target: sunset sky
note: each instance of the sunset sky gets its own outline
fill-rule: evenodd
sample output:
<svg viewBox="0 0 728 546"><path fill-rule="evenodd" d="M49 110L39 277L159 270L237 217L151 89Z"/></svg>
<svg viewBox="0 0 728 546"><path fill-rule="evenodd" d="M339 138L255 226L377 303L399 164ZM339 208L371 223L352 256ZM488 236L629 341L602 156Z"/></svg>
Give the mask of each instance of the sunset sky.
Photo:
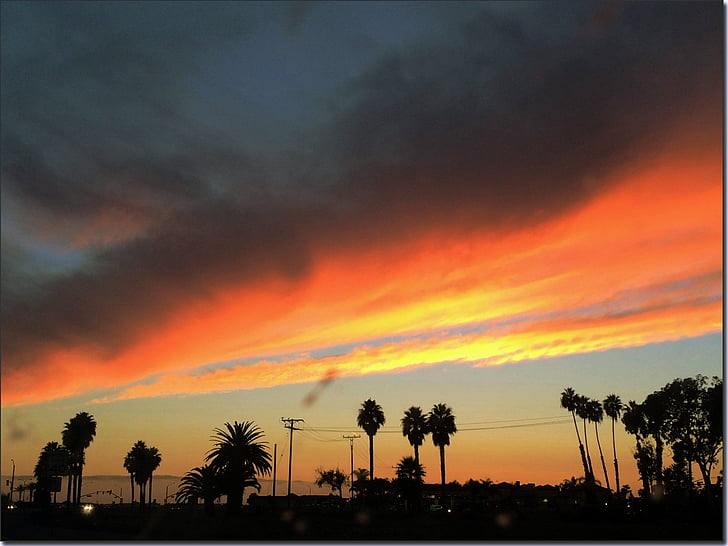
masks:
<svg viewBox="0 0 728 546"><path fill-rule="evenodd" d="M723 5L715 2L199 2L4 2L2 6L2 473L31 473L42 445L59 437L64 423L81 410L95 415L99 431L86 456L86 474L123 474L122 457L141 438L164 455L159 473L180 475L203 462L212 429L233 420L255 420L287 465L288 436L280 417L303 418L303 430L294 436L293 479L312 480L316 466L349 468L349 443L341 435L357 433L355 466L368 466L366 437L355 425L358 406L371 396L383 407L387 423L375 440L375 474L392 478L392 467L412 449L398 430L404 409L443 402L452 407L459 429L447 451L447 478L554 483L580 473L581 463L572 422L558 401L565 386L602 401L611 392L638 401L676 377L722 375L723 237ZM617 437L622 482L639 488L630 439L619 425ZM421 455L430 482L438 480L438 453L428 438ZM605 458L611 464L611 432L607 421L600 427Z"/></svg>

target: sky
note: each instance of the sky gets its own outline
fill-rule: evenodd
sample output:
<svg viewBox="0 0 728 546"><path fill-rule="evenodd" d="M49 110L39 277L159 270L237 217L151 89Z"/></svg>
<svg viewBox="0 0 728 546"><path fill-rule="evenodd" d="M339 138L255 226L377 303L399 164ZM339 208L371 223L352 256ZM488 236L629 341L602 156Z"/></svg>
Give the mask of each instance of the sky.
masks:
<svg viewBox="0 0 728 546"><path fill-rule="evenodd" d="M447 450L448 479L556 483L579 473L580 459L569 414L559 407L559 393L567 386L601 401L611 392L638 401L677 377L722 375L723 238L723 10L717 2L6 2L1 9L2 433L2 475L10 474L10 457L29 474L44 443L59 440L63 424L81 410L95 415L99 432L86 457L86 474L123 474L122 457L139 438L159 448L164 458L159 473L178 475L202 464L213 428L236 420L257 422L285 466L290 446L281 418L305 419L294 438L293 479L312 480L318 466L349 468L350 444L359 405L372 397L384 408L386 424L375 439L375 475L391 478L396 461L412 452L398 425L405 409L443 402L452 407L459 429ZM616 425L622 482L639 486L631 453L633 441ZM438 480L438 452L429 439L421 455L430 479ZM611 429L608 421L599 427L606 460L611 463ZM354 440L356 466L367 466L366 437Z"/></svg>

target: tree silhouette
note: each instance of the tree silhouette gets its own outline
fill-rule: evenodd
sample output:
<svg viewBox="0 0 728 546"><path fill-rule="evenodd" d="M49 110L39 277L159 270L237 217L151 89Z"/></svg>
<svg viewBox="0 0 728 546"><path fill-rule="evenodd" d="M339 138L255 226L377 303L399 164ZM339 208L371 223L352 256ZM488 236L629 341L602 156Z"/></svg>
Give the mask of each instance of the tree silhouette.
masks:
<svg viewBox="0 0 728 546"><path fill-rule="evenodd" d="M433 444L439 448L440 456L441 482L443 487L446 485L445 477L445 446L450 445L450 436L454 435L457 431L455 423L455 417L449 407L444 404L440 403L434 405L427 418L428 428L432 436Z"/></svg>
<svg viewBox="0 0 728 546"><path fill-rule="evenodd" d="M395 468L396 477L392 484L393 488L401 494L405 500L407 509L419 510L421 506L422 491L423 479L426 473L423 467L416 459L411 456L405 456L399 462Z"/></svg>
<svg viewBox="0 0 728 546"><path fill-rule="evenodd" d="M368 470L364 468L358 468L353 471L354 480L351 487L352 491L358 494L362 493L365 489L365 485L368 480L370 475Z"/></svg>
<svg viewBox="0 0 728 546"><path fill-rule="evenodd" d="M214 515L214 503L221 495L221 490L220 477L214 468L208 464L201 467L196 467L184 475L180 481L180 486L175 495L176 502L186 502L192 504L196 504L198 499L202 499L204 503L204 510L207 515Z"/></svg>
<svg viewBox="0 0 728 546"><path fill-rule="evenodd" d="M588 420L594 424L594 429L605 479L607 489L611 490L611 489L606 466L604 459L600 441L598 425L602 422L604 413L600 402L596 400L590 399L587 403Z"/></svg>
<svg viewBox="0 0 728 546"><path fill-rule="evenodd" d="M247 486L259 487L256 477L257 474L269 474L271 470L271 455L267 449L267 442L263 441L264 432L252 422L238 423L237 421L232 424L224 423L224 429L216 428L211 439L214 443L215 447L208 452L205 459L221 476L224 491L227 496L227 509L229 513L238 513L242 505L244 490Z"/></svg>
<svg viewBox="0 0 728 546"><path fill-rule="evenodd" d="M573 420L578 441L581 458L584 469L584 477L588 478L590 474L588 465L583 445L576 420L576 411L578 396L571 387L567 387L561 394L561 400L560 398L561 407L565 409L571 413Z"/></svg>
<svg viewBox="0 0 728 546"><path fill-rule="evenodd" d="M587 422L589 416L588 407L588 398L582 395L575 395L575 407L576 415L583 421L584 441L586 454L587 470L587 476L586 474L587 481L594 482L594 477L593 468L588 445Z"/></svg>
<svg viewBox="0 0 728 546"><path fill-rule="evenodd" d="M370 473L370 480L374 480L374 454L373 439L379 429L385 422L385 417L382 408L372 399L367 399L360 408L357 417L357 425L364 430L369 437Z"/></svg>
<svg viewBox="0 0 728 546"><path fill-rule="evenodd" d="M80 503L83 468L85 461L85 451L93 440L96 434L96 423L92 415L85 412L78 413L65 424L62 433L62 443L68 450L71 456L69 467L67 502L75 504ZM71 491L73 481L73 499L71 499Z"/></svg>
<svg viewBox="0 0 728 546"><path fill-rule="evenodd" d="M318 476L314 483L319 487L326 485L330 486L332 491L338 491L341 498L343 496L342 491L343 486L348 482L348 478L344 472L337 468L336 469L324 470L318 467L316 470Z"/></svg>
<svg viewBox="0 0 728 546"><path fill-rule="evenodd" d="M422 411L420 407L413 406L404 412L404 416L401 421L403 436L407 437L409 442L414 447L414 460L419 464L419 447L423 444L425 436L429 433L427 426L427 417Z"/></svg>
<svg viewBox="0 0 728 546"><path fill-rule="evenodd" d="M618 461L616 452L615 429L615 422L620 417L623 407L623 405L619 396L615 394L611 394L607 396L603 402L604 411L611 420L611 424L614 464L616 488L616 492L621 492Z"/></svg>
<svg viewBox="0 0 728 546"><path fill-rule="evenodd" d="M51 466L55 461L62 460L69 461L69 455L68 450L57 442L53 441L46 444L41 451L34 469L34 475L37 480L37 484L36 499L40 504L50 504L50 489L52 473Z"/></svg>
<svg viewBox="0 0 728 546"><path fill-rule="evenodd" d="M138 440L124 458L124 467L130 474L130 478L132 482L132 502L134 502L134 491L133 484L136 483L139 487L139 491L140 505L145 507L147 495L147 485L149 485L149 500L152 501L152 475L161 462L162 458L156 447L148 447L144 441Z"/></svg>

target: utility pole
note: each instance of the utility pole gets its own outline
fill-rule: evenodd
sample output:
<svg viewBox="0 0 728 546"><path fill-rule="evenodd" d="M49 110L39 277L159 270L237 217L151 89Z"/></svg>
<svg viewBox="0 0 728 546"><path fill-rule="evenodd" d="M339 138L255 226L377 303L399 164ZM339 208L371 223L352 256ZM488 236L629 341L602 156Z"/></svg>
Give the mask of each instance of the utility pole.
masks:
<svg viewBox="0 0 728 546"><path fill-rule="evenodd" d="M284 428L288 428L290 431L289 467L288 472L288 489L287 491L288 507L290 507L291 481L292 457L293 430L303 430L299 428L295 428L295 423L304 421L303 419L291 418L281 418L281 422L287 423Z"/></svg>
<svg viewBox="0 0 728 546"><path fill-rule="evenodd" d="M353 488L353 475L354 465L353 444L353 440L360 437L359 433L346 436L345 434L343 437L345 439L349 439L350 444L351 460L350 488L350 496L353 496L352 492Z"/></svg>
<svg viewBox="0 0 728 546"><path fill-rule="evenodd" d="M276 476L277 454L277 444L274 444L273 465L273 474L272 495L275 501L276 491Z"/></svg>

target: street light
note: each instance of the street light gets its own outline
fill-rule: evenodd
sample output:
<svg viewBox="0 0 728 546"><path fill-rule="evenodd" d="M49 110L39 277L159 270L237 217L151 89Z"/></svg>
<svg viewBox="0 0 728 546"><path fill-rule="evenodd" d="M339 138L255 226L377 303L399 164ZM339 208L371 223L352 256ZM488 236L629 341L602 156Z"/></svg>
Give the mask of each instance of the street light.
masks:
<svg viewBox="0 0 728 546"><path fill-rule="evenodd" d="M13 500L14 479L15 471L15 466L14 459L11 458L12 466L12 473L10 485L10 504L12 504Z"/></svg>

